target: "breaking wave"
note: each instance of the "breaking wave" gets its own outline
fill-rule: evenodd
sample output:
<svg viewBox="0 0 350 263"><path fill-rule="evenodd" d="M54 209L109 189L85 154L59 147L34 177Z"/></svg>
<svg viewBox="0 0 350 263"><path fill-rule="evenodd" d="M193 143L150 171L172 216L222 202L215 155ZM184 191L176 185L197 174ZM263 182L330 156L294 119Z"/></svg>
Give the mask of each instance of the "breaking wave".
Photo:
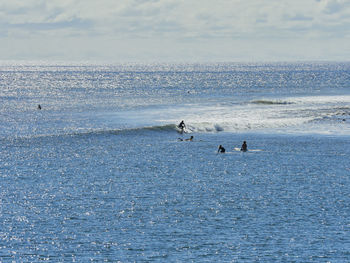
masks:
<svg viewBox="0 0 350 263"><path fill-rule="evenodd" d="M294 102L283 101L269 100L255 100L251 101L252 104L256 104L269 105L283 105L294 104Z"/></svg>

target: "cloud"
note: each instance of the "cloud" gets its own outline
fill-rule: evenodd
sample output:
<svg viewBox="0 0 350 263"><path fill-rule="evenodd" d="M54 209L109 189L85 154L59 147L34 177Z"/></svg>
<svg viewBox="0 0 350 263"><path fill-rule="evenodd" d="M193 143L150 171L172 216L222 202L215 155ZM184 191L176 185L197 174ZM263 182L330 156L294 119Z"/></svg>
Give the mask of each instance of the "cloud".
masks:
<svg viewBox="0 0 350 263"><path fill-rule="evenodd" d="M97 1L89 0L56 0L46 1L40 0L34 1L28 0L26 1L16 1L1 5L2 15L0 25L4 28L10 25L9 29L13 31L20 30L24 31L30 29L34 35L36 30L41 34L45 31L52 31L59 30L58 34L65 35L62 29L67 28L67 34L72 34L71 29L81 30L80 34L102 34L111 36L115 35L135 37L172 37L176 38L209 36L226 37L236 36L243 37L249 37L263 33L268 34L272 28L279 31L282 36L291 35L298 22L297 27L312 28L311 23L327 26L338 18L338 25L347 19L340 16L349 5L346 1L338 0L295 0L292 4L277 0L262 1L224 0L213 1L209 0L198 1L194 0L128 0L124 1L104 0Z"/></svg>
<svg viewBox="0 0 350 263"><path fill-rule="evenodd" d="M323 5L323 12L324 12L328 14L332 14L342 12L350 7L350 3L348 1L342 0L322 0L320 1Z"/></svg>
<svg viewBox="0 0 350 263"><path fill-rule="evenodd" d="M202 56L206 51L198 46L208 47L208 53L215 57L222 53L236 54L233 49L246 47L256 48L254 54L258 55L258 51L267 52L263 45L278 47L274 43L285 45L296 39L309 44L313 40L320 45L332 36L349 44L350 4L349 0L297 0L291 1L269 0L147 0L125 0L121 1L109 0L12 0L0 2L0 46L0 54L26 54L25 45L35 48L35 44L46 50L43 56L50 54L50 45L54 56L72 57L73 52L77 57L92 54L108 57L113 52L119 56L139 56L147 54L151 57L160 52L164 57L174 55L188 57L192 54L194 58L201 52ZM280 53L283 53L284 47L280 46ZM249 43L260 43L255 47ZM11 45L12 41L21 44ZM41 51L35 51L38 56ZM117 53L113 48L118 49Z"/></svg>
<svg viewBox="0 0 350 263"><path fill-rule="evenodd" d="M304 15L302 14L296 14L292 16L287 16L289 17L285 18L291 21L312 21L313 19L313 17Z"/></svg>
<svg viewBox="0 0 350 263"><path fill-rule="evenodd" d="M75 28L80 29L89 28L91 24L90 21L84 21L78 18L73 18L73 19L65 21L55 22L49 22L29 23L8 24L8 27L13 29L18 28L19 28L31 31L39 31L41 30L46 31L70 28Z"/></svg>

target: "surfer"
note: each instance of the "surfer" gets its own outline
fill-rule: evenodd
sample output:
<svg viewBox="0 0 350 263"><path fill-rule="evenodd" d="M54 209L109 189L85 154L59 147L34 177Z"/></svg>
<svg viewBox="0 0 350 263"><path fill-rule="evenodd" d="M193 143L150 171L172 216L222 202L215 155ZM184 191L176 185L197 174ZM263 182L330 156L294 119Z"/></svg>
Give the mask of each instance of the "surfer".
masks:
<svg viewBox="0 0 350 263"><path fill-rule="evenodd" d="M179 123L178 127L181 131L181 133L183 133L185 128L186 128L186 126L183 120Z"/></svg>
<svg viewBox="0 0 350 263"><path fill-rule="evenodd" d="M225 148L221 145L219 145L218 152L219 153L220 152L221 153L225 153Z"/></svg>
<svg viewBox="0 0 350 263"><path fill-rule="evenodd" d="M193 136L189 136L191 137L184 140L187 141L193 141L194 136L193 138Z"/></svg>
<svg viewBox="0 0 350 263"><path fill-rule="evenodd" d="M244 141L241 147L241 151L246 152L247 150L247 146L246 141Z"/></svg>
<svg viewBox="0 0 350 263"><path fill-rule="evenodd" d="M42 109L40 104L38 104L38 110L41 110Z"/></svg>
<svg viewBox="0 0 350 263"><path fill-rule="evenodd" d="M193 141L193 137L194 138L192 135L191 137L186 139L178 138L180 142L181 141Z"/></svg>

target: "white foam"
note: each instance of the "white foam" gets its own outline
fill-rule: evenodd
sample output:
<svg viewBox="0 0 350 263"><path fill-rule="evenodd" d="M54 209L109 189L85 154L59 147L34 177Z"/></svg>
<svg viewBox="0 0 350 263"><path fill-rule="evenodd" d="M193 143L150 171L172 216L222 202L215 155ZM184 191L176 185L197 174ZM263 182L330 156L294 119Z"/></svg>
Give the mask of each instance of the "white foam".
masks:
<svg viewBox="0 0 350 263"><path fill-rule="evenodd" d="M185 107L179 107L166 110L167 118L160 118L158 121L176 123L183 119L191 129L196 132L211 132L226 131L231 132L250 131L279 130L285 132L301 132L310 131L325 134L337 132L342 129L342 133L350 133L346 122L338 123L336 118L332 126L326 123L326 118L333 118L338 115L350 114L350 107L347 113L347 106L350 101L350 96L313 96L307 97L286 98L282 100L291 103L277 104L254 104L250 103L244 104L218 105L188 105Z"/></svg>
<svg viewBox="0 0 350 263"><path fill-rule="evenodd" d="M350 95L340 95L342 96L336 95L331 95L327 96L309 96L299 97L287 98L284 100L290 103L305 104L330 104L337 103L335 104L344 103L350 103Z"/></svg>

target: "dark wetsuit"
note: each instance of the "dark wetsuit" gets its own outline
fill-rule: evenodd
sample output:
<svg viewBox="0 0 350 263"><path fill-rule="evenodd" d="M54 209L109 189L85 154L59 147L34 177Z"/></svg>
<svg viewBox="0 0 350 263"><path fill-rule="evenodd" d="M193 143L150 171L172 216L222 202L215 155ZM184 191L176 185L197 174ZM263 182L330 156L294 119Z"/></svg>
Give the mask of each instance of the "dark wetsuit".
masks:
<svg viewBox="0 0 350 263"><path fill-rule="evenodd" d="M218 152L223 153L225 153L225 148L220 145L218 149Z"/></svg>
<svg viewBox="0 0 350 263"><path fill-rule="evenodd" d="M178 126L179 128L183 130L185 127L184 121L181 121L179 125Z"/></svg>
<svg viewBox="0 0 350 263"><path fill-rule="evenodd" d="M181 121L178 126L179 129L181 129L181 133L183 133L186 126L185 125L184 121Z"/></svg>
<svg viewBox="0 0 350 263"><path fill-rule="evenodd" d="M247 151L247 146L246 141L244 141L241 147L241 151L245 151L243 152Z"/></svg>

